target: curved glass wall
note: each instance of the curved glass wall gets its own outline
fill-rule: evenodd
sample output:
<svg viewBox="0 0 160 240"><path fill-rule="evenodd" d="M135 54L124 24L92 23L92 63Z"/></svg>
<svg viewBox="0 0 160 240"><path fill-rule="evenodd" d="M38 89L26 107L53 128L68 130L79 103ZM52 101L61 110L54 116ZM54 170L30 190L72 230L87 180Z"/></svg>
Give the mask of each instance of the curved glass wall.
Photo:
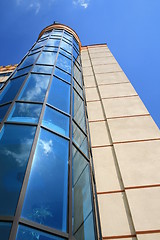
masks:
<svg viewBox="0 0 160 240"><path fill-rule="evenodd" d="M39 239L65 239L92 240L97 239L94 211L88 139L85 112L85 103L83 91L83 85L79 49L79 45L73 35L66 31L61 29L53 29L52 31L44 33L41 38L37 41L20 64L14 73L8 80L0 95L0 182L0 191L1 195L0 204L0 231L4 239L30 240Z"/></svg>

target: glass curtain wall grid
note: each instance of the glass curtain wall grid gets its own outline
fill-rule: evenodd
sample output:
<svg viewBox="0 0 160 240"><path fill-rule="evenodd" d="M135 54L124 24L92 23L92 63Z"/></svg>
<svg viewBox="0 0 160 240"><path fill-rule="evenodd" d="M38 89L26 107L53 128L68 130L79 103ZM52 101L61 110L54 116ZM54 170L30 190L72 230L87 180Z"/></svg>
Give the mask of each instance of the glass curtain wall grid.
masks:
<svg viewBox="0 0 160 240"><path fill-rule="evenodd" d="M86 122L85 100L84 96L79 45L73 35L62 29L53 29L52 31L46 32L41 37L33 46L10 77L0 93L0 191L1 195L0 206L0 235L3 240L32 240L43 239L47 240L70 239L84 240L97 239L97 233L96 229L92 185L92 178L90 164L88 133Z"/></svg>

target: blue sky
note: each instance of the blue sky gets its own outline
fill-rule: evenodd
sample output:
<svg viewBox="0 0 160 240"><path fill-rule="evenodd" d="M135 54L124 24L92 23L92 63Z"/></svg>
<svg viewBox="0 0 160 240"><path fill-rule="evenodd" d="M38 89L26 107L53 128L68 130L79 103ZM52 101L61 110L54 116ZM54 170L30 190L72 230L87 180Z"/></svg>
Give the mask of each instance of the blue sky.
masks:
<svg viewBox="0 0 160 240"><path fill-rule="evenodd" d="M106 43L133 85L155 121L160 129L160 73L159 75L160 64L160 0L10 0L8 1L0 0L0 8L1 12L0 17L1 28L0 35L0 65L6 65L18 63L36 40L41 30L55 21L66 24L74 29L79 36L83 45L87 45L97 43Z"/></svg>

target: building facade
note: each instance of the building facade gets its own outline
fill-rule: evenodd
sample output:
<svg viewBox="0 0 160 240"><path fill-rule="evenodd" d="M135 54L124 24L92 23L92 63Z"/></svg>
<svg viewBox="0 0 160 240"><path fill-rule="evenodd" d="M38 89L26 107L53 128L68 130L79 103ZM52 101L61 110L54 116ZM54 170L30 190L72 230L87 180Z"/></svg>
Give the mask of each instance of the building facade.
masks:
<svg viewBox="0 0 160 240"><path fill-rule="evenodd" d="M0 208L0 235L3 240L42 240L75 239L80 240L109 239L120 239L137 240L160 239L160 206L159 202L160 194L159 172L160 164L160 132L136 92L109 50L106 44L82 47L78 35L70 28L61 24L54 24L42 30L36 42L18 65L0 69L1 84L0 95L0 183L1 201ZM12 73L9 77L3 75Z"/></svg>

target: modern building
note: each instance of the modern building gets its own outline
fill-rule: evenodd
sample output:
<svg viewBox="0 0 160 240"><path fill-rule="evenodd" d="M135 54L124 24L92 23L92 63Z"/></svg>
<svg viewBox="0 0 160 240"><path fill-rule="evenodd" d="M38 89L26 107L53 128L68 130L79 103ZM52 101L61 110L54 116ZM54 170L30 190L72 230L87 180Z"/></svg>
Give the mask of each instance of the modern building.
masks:
<svg viewBox="0 0 160 240"><path fill-rule="evenodd" d="M0 67L0 191L1 195L0 204L0 240L56 240L61 239L86 240L109 239L148 240L160 240L160 132L138 95L108 48L106 44L86 46L82 47L79 37L69 26L55 23L42 30L36 42L17 66Z"/></svg>

